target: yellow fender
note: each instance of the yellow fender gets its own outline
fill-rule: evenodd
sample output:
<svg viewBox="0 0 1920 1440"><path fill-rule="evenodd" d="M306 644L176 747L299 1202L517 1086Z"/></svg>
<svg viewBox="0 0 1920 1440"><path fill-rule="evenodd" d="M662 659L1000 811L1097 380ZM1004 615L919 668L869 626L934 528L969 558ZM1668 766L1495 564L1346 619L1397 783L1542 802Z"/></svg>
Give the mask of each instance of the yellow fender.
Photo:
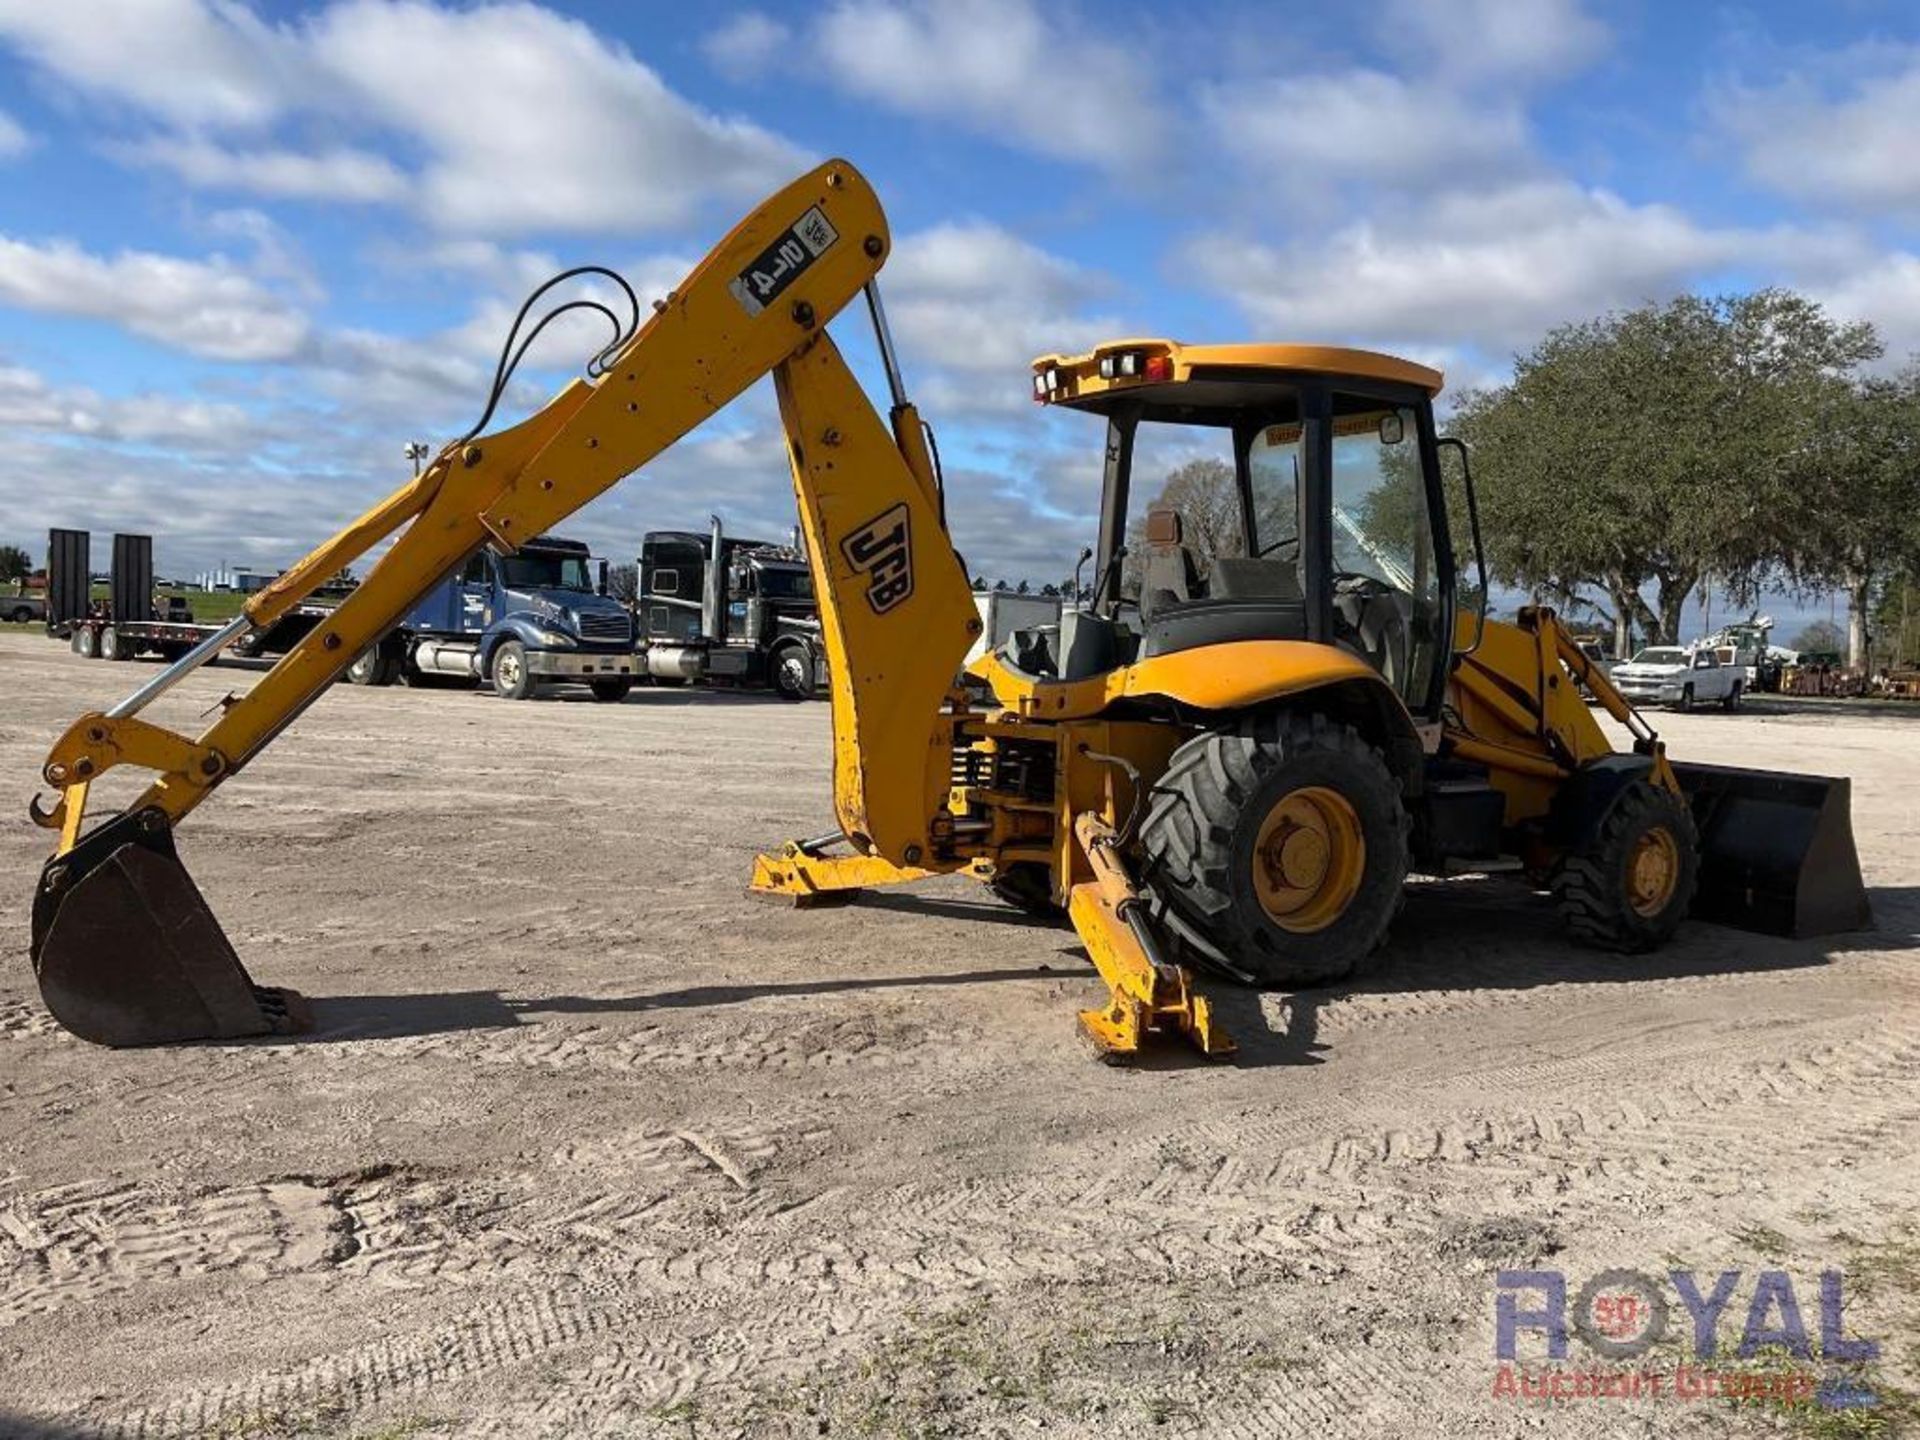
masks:
<svg viewBox="0 0 1920 1440"><path fill-rule="evenodd" d="M1369 717L1397 740L1415 740L1417 732L1402 700L1385 679L1362 659L1333 645L1299 640L1242 640L1154 657L1081 681L1054 681L1031 676L1009 665L996 651L974 660L968 672L988 685L1002 706L1025 716L1050 720L1090 719L1123 700L1161 699L1201 711L1231 712L1310 692L1340 689L1344 698L1373 712Z"/></svg>

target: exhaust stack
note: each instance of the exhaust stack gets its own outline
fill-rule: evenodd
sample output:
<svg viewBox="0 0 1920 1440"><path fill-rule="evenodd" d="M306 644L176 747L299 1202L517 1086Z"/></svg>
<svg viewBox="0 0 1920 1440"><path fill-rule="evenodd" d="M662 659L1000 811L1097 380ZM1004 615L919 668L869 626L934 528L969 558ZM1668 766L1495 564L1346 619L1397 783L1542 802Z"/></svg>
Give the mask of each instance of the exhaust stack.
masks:
<svg viewBox="0 0 1920 1440"><path fill-rule="evenodd" d="M709 642L717 645L725 643L727 626L724 528L719 515L711 515L709 553L702 599L702 629Z"/></svg>

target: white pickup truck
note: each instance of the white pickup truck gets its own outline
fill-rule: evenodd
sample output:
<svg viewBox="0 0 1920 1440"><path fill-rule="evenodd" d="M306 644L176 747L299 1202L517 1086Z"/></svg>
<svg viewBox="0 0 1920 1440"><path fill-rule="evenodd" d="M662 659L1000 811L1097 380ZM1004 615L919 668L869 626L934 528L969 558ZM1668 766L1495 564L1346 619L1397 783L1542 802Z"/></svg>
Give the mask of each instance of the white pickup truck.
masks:
<svg viewBox="0 0 1920 1440"><path fill-rule="evenodd" d="M1613 667L1610 678L1621 694L1634 704L1667 706L1684 711L1710 703L1717 703L1726 711L1738 709L1745 686L1745 667L1722 663L1711 649L1691 650L1679 647L1647 647L1636 653L1630 661Z"/></svg>

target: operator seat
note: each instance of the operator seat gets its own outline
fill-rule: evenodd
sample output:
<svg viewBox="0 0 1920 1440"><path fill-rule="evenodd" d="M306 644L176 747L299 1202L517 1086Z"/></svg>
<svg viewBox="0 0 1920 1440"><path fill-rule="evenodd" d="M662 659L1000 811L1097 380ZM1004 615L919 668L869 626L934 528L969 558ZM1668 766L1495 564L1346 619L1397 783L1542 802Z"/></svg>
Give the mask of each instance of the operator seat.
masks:
<svg viewBox="0 0 1920 1440"><path fill-rule="evenodd" d="M1304 639L1307 632L1306 607L1289 561L1214 555L1208 578L1202 581L1192 552L1185 546L1182 516L1171 507L1155 506L1146 513L1147 556L1141 586L1141 660L1211 645L1254 639Z"/></svg>
<svg viewBox="0 0 1920 1440"><path fill-rule="evenodd" d="M1146 557L1143 568L1141 606L1143 618L1166 606L1186 603L1201 596L1204 588L1195 559L1184 543L1184 524L1180 513L1170 506L1156 505L1147 510L1145 518Z"/></svg>

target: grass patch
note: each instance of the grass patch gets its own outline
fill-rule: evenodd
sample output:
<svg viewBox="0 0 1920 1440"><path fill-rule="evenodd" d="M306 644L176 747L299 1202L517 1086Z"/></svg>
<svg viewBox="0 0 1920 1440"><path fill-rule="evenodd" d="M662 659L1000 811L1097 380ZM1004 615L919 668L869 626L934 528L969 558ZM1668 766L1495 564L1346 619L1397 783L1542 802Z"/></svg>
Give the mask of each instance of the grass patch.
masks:
<svg viewBox="0 0 1920 1440"><path fill-rule="evenodd" d="M878 1440L949 1440L1057 1423L1102 1433L1140 1434L1201 1416L1224 1377L1304 1373L1311 1361L1239 1329L1228 1339L1185 1318L1197 1302L1164 1290L1143 1298L1101 1287L1043 1286L973 1301L941 1312L911 1312L863 1353L785 1381L761 1381L746 1393L717 1391L685 1420L656 1413L650 1434L684 1440L737 1433L755 1436L825 1435Z"/></svg>
<svg viewBox="0 0 1920 1440"><path fill-rule="evenodd" d="M1785 1235L1772 1227L1756 1223L1734 1231L1733 1239L1759 1255L1772 1260L1784 1260L1791 1252L1791 1243Z"/></svg>
<svg viewBox="0 0 1920 1440"><path fill-rule="evenodd" d="M276 1440L338 1432L348 1410L343 1402L335 1400L301 1408L281 1407L265 1408L228 1417L197 1432L198 1440Z"/></svg>

